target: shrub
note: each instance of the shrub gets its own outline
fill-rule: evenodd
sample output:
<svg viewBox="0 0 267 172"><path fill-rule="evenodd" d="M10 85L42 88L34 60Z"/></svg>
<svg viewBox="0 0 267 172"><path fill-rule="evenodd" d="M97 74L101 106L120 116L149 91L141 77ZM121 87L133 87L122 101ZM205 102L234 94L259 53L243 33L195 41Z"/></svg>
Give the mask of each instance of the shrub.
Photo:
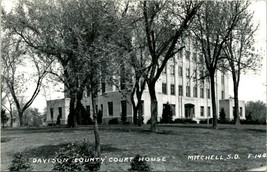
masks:
<svg viewBox="0 0 267 172"><path fill-rule="evenodd" d="M29 162L28 163L28 159L21 154L23 153L16 153L13 158L11 166L9 168L10 171L32 171L32 168Z"/></svg>
<svg viewBox="0 0 267 172"><path fill-rule="evenodd" d="M224 108L221 108L219 115L219 120L224 121L226 120L226 116Z"/></svg>
<svg viewBox="0 0 267 172"><path fill-rule="evenodd" d="M65 147L60 149L56 154L56 159L59 159L63 161L57 162L55 164L53 170L58 171L96 171L100 169L101 162L98 160L94 159L94 161L89 160L85 162L79 162L75 162L75 159L84 158L84 161L87 159L93 158L95 157L94 153L94 149L87 143L83 142L82 144L76 143L69 144ZM66 161L63 160L65 159Z"/></svg>
<svg viewBox="0 0 267 172"><path fill-rule="evenodd" d="M108 124L118 124L118 119L116 118L112 118L114 119L109 120Z"/></svg>
<svg viewBox="0 0 267 172"><path fill-rule="evenodd" d="M131 169L130 167L129 171L151 171L149 164L143 159L139 159L142 158L138 153L133 159L131 163Z"/></svg>

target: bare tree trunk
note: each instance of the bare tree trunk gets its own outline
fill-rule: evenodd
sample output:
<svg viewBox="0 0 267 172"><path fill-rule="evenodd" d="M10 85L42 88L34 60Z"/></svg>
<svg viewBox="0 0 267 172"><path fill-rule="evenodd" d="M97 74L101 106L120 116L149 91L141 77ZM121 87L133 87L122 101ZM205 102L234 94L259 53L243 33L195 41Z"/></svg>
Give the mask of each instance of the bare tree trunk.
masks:
<svg viewBox="0 0 267 172"><path fill-rule="evenodd" d="M94 127L95 143L95 155L96 157L100 157L101 154L100 139L98 126L97 119L97 113L95 108L96 106L95 93L91 93L92 106L93 114Z"/></svg>
<svg viewBox="0 0 267 172"><path fill-rule="evenodd" d="M214 76L215 77L214 73L211 73L210 71L211 86L211 91L212 105L213 121L213 127L214 129L218 129L217 122L217 112L216 101L216 97L215 92L216 94L215 89L216 89L215 86L215 80Z"/></svg>
<svg viewBox="0 0 267 172"><path fill-rule="evenodd" d="M235 125L240 125L240 121L239 110L238 93L238 86L236 82L234 82L234 103L235 107L234 114L233 113L234 117Z"/></svg>
<svg viewBox="0 0 267 172"><path fill-rule="evenodd" d="M20 123L19 124L21 128L24 124L23 121L23 112L20 110L18 110L19 121Z"/></svg>
<svg viewBox="0 0 267 172"><path fill-rule="evenodd" d="M68 127L76 127L77 124L75 116L75 103L76 99L75 96L71 95L70 102L70 110L68 118Z"/></svg>
<svg viewBox="0 0 267 172"><path fill-rule="evenodd" d="M151 105L151 132L157 132L158 130L157 121L158 111L158 107L156 95L155 88L155 84L154 82L149 84L148 85L150 95Z"/></svg>

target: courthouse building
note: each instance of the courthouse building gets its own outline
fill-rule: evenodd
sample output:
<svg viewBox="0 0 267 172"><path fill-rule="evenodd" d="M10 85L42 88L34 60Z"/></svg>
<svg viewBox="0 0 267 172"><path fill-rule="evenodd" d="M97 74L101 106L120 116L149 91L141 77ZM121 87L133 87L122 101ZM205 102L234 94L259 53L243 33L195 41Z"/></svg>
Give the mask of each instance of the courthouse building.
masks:
<svg viewBox="0 0 267 172"><path fill-rule="evenodd" d="M188 43L189 46L179 53L173 58L169 60L165 68L156 84L156 93L158 104L158 122L162 116L163 109L166 104L170 104L172 108L173 118L189 118L197 121L204 119L212 118L212 109L211 96L210 79L206 76L204 60L203 56L196 49L192 44ZM119 123L121 120L121 114L126 114L128 122L133 122L133 111L130 98L131 89L119 91L117 86L102 83L97 100L97 110L101 110L103 115L103 123L108 123L108 121L114 118L118 118ZM215 77L216 99L218 117L222 108L224 109L227 119L233 119L234 101L229 95L229 75L218 70ZM47 110L48 114L47 119L48 124L52 122L51 113L55 122L59 115L60 124L67 124L67 117L69 113L69 98L65 98L63 99L53 100L47 101ZM142 96L142 110L145 124L150 118L150 98L147 85ZM88 113L92 114L91 100L90 97L84 96L82 102ZM245 101L239 101L240 111L240 118L245 119Z"/></svg>

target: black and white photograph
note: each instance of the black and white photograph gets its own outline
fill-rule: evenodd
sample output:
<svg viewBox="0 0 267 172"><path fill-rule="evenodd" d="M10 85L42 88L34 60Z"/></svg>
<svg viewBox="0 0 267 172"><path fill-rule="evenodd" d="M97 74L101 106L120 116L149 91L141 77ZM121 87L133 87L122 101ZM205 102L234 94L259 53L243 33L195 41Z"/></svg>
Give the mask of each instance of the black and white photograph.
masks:
<svg viewBox="0 0 267 172"><path fill-rule="evenodd" d="M0 102L1 118L0 171L158 171L267 171L266 126L267 105L266 16L266 0L1 0L1 15L0 22L1 30L0 87L1 97Z"/></svg>

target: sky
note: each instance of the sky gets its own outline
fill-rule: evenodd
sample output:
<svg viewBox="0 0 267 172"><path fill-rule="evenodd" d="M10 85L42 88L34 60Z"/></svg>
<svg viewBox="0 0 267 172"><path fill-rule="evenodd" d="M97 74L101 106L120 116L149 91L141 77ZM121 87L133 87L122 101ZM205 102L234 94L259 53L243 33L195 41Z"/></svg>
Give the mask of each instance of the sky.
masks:
<svg viewBox="0 0 267 172"><path fill-rule="evenodd" d="M239 99L246 101L255 101L260 100L266 102L267 100L267 96L266 94L267 90L266 79L267 81L266 68L267 63L266 58L266 18L267 14L266 9L266 0L254 0L250 8L251 11L254 11L254 18L253 22L256 24L260 24L258 30L256 34L256 38L255 49L261 49L263 58L262 65L262 69L259 69L256 74L249 72L241 76L239 91ZM63 94L56 91L54 87L52 88L47 88L45 93L43 90L40 95L38 95L36 99L32 105L32 107L38 107L42 112L46 105L46 100L56 99L63 98ZM5 9L9 10L12 6L12 5L15 0L2 0L1 2ZM233 88L232 83L231 76L229 76L229 93L233 98Z"/></svg>

